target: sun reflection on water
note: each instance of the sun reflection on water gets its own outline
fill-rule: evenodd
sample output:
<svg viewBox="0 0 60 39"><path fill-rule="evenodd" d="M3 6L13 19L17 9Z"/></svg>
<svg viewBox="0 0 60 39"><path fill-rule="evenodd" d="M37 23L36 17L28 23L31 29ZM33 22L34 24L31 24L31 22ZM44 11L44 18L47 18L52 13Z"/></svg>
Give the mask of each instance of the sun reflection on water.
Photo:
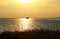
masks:
<svg viewBox="0 0 60 39"><path fill-rule="evenodd" d="M20 27L19 25L19 31L23 32L26 31L32 30L33 28L31 25L31 21L32 19L21 18L20 20L19 18L20 24L19 23Z"/></svg>

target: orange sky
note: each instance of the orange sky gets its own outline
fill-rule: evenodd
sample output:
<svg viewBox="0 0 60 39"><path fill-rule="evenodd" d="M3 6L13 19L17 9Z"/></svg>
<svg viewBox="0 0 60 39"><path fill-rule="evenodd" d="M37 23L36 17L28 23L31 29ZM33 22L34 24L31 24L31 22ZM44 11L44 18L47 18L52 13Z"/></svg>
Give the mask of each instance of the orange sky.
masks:
<svg viewBox="0 0 60 39"><path fill-rule="evenodd" d="M60 17L60 0L32 0L32 2L26 3L24 3L19 0L0 0L0 18L16 18L25 17L29 16L27 17L38 18L51 18Z"/></svg>

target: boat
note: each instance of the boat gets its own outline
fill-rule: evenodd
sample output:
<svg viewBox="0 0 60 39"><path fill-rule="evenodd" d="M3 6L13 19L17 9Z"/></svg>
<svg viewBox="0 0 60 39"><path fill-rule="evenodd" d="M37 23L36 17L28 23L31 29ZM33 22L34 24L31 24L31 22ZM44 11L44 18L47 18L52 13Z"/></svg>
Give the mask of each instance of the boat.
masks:
<svg viewBox="0 0 60 39"><path fill-rule="evenodd" d="M29 19L29 17L26 17L26 19Z"/></svg>

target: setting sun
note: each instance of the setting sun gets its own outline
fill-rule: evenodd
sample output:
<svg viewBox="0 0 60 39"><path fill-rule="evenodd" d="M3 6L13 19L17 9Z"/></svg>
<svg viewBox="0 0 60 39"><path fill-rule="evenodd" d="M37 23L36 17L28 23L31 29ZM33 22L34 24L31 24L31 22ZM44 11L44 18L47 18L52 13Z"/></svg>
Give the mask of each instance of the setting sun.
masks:
<svg viewBox="0 0 60 39"><path fill-rule="evenodd" d="M33 1L31 0L21 0L21 2L25 2L25 3Z"/></svg>
<svg viewBox="0 0 60 39"><path fill-rule="evenodd" d="M17 0L20 2L27 3L32 2L32 0Z"/></svg>

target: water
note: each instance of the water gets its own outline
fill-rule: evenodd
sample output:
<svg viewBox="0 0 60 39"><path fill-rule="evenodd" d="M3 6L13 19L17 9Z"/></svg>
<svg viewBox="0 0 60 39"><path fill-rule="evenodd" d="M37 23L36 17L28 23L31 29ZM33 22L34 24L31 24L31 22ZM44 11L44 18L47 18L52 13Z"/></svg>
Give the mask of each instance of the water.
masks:
<svg viewBox="0 0 60 39"><path fill-rule="evenodd" d="M32 30L40 30L42 29L47 30L45 29L54 30L59 30L60 32L60 19L34 19L32 18L28 19L24 18L14 19L10 19L2 18L4 19L0 19L0 32L7 31L18 31L22 32Z"/></svg>

